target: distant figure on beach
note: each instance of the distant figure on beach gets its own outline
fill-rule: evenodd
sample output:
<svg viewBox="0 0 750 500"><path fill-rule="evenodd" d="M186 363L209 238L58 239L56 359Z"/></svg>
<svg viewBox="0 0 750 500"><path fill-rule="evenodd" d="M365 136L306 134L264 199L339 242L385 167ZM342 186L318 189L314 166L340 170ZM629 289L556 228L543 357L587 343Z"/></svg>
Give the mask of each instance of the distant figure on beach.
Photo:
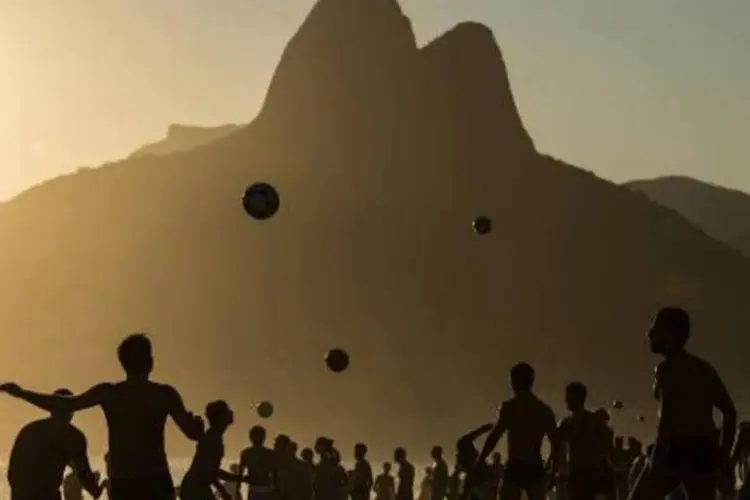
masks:
<svg viewBox="0 0 750 500"><path fill-rule="evenodd" d="M340 452L337 449L333 448L330 453L331 461L333 465L333 475L335 487L334 496L330 500L347 500L349 496L349 480L347 472L342 463Z"/></svg>
<svg viewBox="0 0 750 500"><path fill-rule="evenodd" d="M83 500L83 487L74 470L70 470L65 476L62 483L63 497L64 500Z"/></svg>
<svg viewBox="0 0 750 500"><path fill-rule="evenodd" d="M300 480L304 488L302 492L303 494L300 500L310 500L313 496L313 477L315 472L314 451L310 448L304 448L300 453L300 460L298 464Z"/></svg>
<svg viewBox="0 0 750 500"><path fill-rule="evenodd" d="M453 470L449 476L447 498L449 500L458 500L462 496L463 490L463 484L462 471L459 465L459 461L458 456L455 461Z"/></svg>
<svg viewBox="0 0 750 500"><path fill-rule="evenodd" d="M392 467L391 462L384 462L382 472L375 478L374 482L373 491L375 495L375 500L395 500L395 479L391 473Z"/></svg>
<svg viewBox="0 0 750 500"><path fill-rule="evenodd" d="M448 492L449 480L449 472L448 465L443 455L443 450L441 446L434 446L431 451L431 457L433 461L432 470L431 493L431 500L445 500Z"/></svg>
<svg viewBox="0 0 750 500"><path fill-rule="evenodd" d="M561 421L558 432L560 462L567 462L567 476L565 480L566 490L565 497L571 500L594 500L599 496L607 495L612 491L614 478L611 472L609 463L611 446L608 441L610 436L606 423L599 414L590 411L585 407L588 393L586 386L579 382L573 382L567 385L565 393L565 401L570 414Z"/></svg>
<svg viewBox="0 0 750 500"><path fill-rule="evenodd" d="M518 363L512 367L510 374L511 387L514 393L514 397L504 402L500 408L498 420L487 439L477 462L478 465L486 462L487 458L495 449L500 438L507 432L507 461L505 465L505 473L499 495L501 500L519 500L525 491L528 500L543 500L547 491L547 468L542 457L542 446L545 436L551 444L551 473L556 475L558 451L557 426L553 410L533 393L535 369L527 363Z"/></svg>
<svg viewBox="0 0 750 500"><path fill-rule="evenodd" d="M31 422L22 428L14 441L10 455L7 474L12 500L59 500L64 473L69 464L73 467L77 482L94 498L99 498L102 492L99 473L92 471L87 453L87 441L83 433L71 423L73 413L56 410L49 417ZM55 397L63 398L72 397L72 392L66 389L60 389L54 392Z"/></svg>
<svg viewBox="0 0 750 500"><path fill-rule="evenodd" d="M124 339L118 348L118 357L125 374L125 380L114 383L101 383L78 395L68 397L31 392L11 383L3 384L0 389L40 408L58 414L67 414L93 407L101 407L107 422L109 442L109 453L112 472L110 479L110 494L112 500L174 500L174 487L165 450L164 432L167 420L170 416L187 438L197 441L203 434L203 420L187 411L180 395L172 386L149 380L154 364L151 340L144 334L133 334Z"/></svg>
<svg viewBox="0 0 750 500"><path fill-rule="evenodd" d="M368 447L363 443L357 443L354 448L355 465L351 475L350 494L351 500L370 500L373 483L373 474L370 464L367 460L367 455Z"/></svg>
<svg viewBox="0 0 750 500"><path fill-rule="evenodd" d="M275 499L279 490L276 455L273 450L265 446L267 435L266 428L256 425L250 429L249 434L250 446L242 451L240 457L240 474L248 477L249 487L248 500L266 500Z"/></svg>
<svg viewBox="0 0 750 500"><path fill-rule="evenodd" d="M718 373L711 364L687 351L686 346L691 333L689 314L682 309L669 307L659 311L648 333L648 338L651 351L665 358L656 367L653 390L655 398L660 404L657 437L650 466L645 467L630 493L629 500L661 500L682 485L690 500L715 500L717 492L717 479L720 471L730 464L730 454L736 433L737 413L731 397ZM714 409L721 412L722 427L720 437L714 422Z"/></svg>
<svg viewBox="0 0 750 500"><path fill-rule="evenodd" d="M407 454L404 448L399 447L394 452L394 461L399 465L398 476L398 483L396 493L396 500L414 500L414 491L415 471L414 467L407 459Z"/></svg>
<svg viewBox="0 0 750 500"><path fill-rule="evenodd" d="M215 496L211 487L216 489L222 500L231 500L232 496L221 481L241 482L245 479L240 475L222 470L221 465L225 451L223 438L227 429L234 421L233 413L225 401L213 401L206 406L205 414L209 427L203 436L198 442L195 453L190 466L184 477L180 486L180 499L185 500L214 500Z"/></svg>
<svg viewBox="0 0 750 500"><path fill-rule="evenodd" d="M432 475L433 471L432 467L427 466L429 467L425 467L420 485L418 496L418 500L431 500L431 491Z"/></svg>

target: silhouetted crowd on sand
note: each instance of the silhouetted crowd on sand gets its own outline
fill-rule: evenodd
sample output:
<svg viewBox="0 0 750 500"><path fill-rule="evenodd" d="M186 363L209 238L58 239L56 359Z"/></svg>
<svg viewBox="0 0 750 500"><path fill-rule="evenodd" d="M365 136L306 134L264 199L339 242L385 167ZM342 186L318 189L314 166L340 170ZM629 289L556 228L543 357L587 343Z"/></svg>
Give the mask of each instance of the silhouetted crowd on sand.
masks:
<svg viewBox="0 0 750 500"><path fill-rule="evenodd" d="M223 435L233 421L233 413L225 401L213 401L205 407L205 419L188 412L179 393L171 386L149 380L154 365L151 342L145 334L127 336L117 350L125 376L123 381L99 384L78 395L62 388L51 394L35 393L12 383L1 384L0 390L51 413L49 417L27 424L18 434L10 457L8 477L13 500L60 500L62 484L67 495L80 495L81 488L97 499L106 491L111 500L174 500L177 490L181 499L318 500L415 500L415 469L403 448L394 450L395 477L388 462L383 464L382 472L375 476L367 459L367 445L359 443L353 448L354 468L347 472L332 438L319 437L312 448L301 449L288 435L277 435L269 448L265 428L256 425L249 432L250 444L227 472L220 467L225 455ZM559 422L551 408L534 394L535 370L527 363L516 364L509 373L514 396L500 405L497 422L479 427L456 440L454 464L450 468L440 445L431 449L432 466L426 470L418 492L419 500L519 500L524 493L529 500L540 500L553 496L560 500L650 500L675 499L707 500L750 499L750 482L745 472L750 454L750 426L741 423L737 433L737 414L732 399L714 366L685 349L690 335L690 317L680 308L660 309L647 335L651 350L663 358L654 371L653 395L660 404L656 441L645 447L635 438L615 437L606 411L587 409L587 387L581 382L569 382L564 393L568 412ZM109 448L105 480L90 467L85 435L71 423L74 412L100 406L108 426ZM188 439L197 442L193 460L178 489L173 483L165 450L164 429L170 417ZM502 436L507 438L506 461L494 450ZM713 418L716 410L721 413L720 429ZM75 474L63 477L68 466ZM542 452L545 440L550 453Z"/></svg>

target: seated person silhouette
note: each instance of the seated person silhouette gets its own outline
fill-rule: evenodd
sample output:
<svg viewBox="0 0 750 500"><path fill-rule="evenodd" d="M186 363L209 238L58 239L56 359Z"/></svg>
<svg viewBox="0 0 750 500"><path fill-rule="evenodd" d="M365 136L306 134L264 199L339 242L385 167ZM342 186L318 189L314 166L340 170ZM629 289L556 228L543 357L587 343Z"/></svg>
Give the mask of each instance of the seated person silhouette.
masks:
<svg viewBox="0 0 750 500"><path fill-rule="evenodd" d="M526 363L519 363L512 367L510 374L511 387L515 395L501 405L497 421L486 441L478 460L479 465L486 462L487 458L494 450L500 438L507 432L507 460L505 466L505 475L499 493L500 500L519 500L525 491L528 500L543 500L548 489L547 468L542 457L542 445L545 437L549 440L551 448L551 473L556 475L558 454L557 424L553 410L533 393L535 374L533 367Z"/></svg>
<svg viewBox="0 0 750 500"><path fill-rule="evenodd" d="M682 485L690 500L716 500L718 473L728 462L736 431L737 413L733 402L721 378L711 364L687 351L685 347L690 336L690 319L688 313L678 308L664 308L658 312L648 335L651 350L664 358L655 369L654 395L659 403L659 421L653 456L636 481L629 496L630 500L661 500ZM715 408L722 413L721 443L714 421Z"/></svg>
<svg viewBox="0 0 750 500"><path fill-rule="evenodd" d="M111 500L173 500L175 491L166 455L164 434L166 422L169 416L189 439L198 440L203 434L203 420L187 411L180 395L172 386L151 381L150 376L154 366L151 341L145 334L133 334L124 339L118 348L118 357L125 374L125 380L114 383L100 383L79 395L67 397L37 393L23 389L12 383L3 384L0 389L42 409L55 413L70 413L98 406L103 410L108 429L109 459L111 470L109 486Z"/></svg>
<svg viewBox="0 0 750 500"><path fill-rule="evenodd" d="M212 486L216 488L223 500L231 499L232 495L227 491L222 481L240 482L244 479L238 474L227 472L221 469L221 463L224 457L224 446L223 437L226 430L233 422L233 413L225 401L214 401L207 405L205 413L209 428L198 442L195 453L190 466L184 477L180 487L181 500L214 500L215 496L212 490Z"/></svg>
<svg viewBox="0 0 750 500"><path fill-rule="evenodd" d="M102 488L99 482L99 474L92 471L87 454L87 441L83 433L71 423L72 412L54 411L50 417L34 421L23 427L14 441L8 465L8 481L11 491L11 500L60 500L60 489L63 482L63 476L68 464L73 467L82 487L94 498L99 498L102 492ZM58 397L69 397L73 394L68 389L59 389L53 393Z"/></svg>

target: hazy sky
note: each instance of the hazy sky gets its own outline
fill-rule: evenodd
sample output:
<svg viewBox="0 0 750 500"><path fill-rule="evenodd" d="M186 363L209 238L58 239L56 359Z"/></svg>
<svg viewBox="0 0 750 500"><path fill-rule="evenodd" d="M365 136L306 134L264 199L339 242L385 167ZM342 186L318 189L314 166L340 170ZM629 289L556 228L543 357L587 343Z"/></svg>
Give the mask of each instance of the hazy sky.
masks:
<svg viewBox="0 0 750 500"><path fill-rule="evenodd" d="M615 180L681 173L750 191L750 166L745 148L750 136L750 0L401 0L405 11L411 18L420 43L424 43L461 20L478 20L492 27L507 59L512 85L522 116L539 149ZM33 183L83 165L94 165L121 157L144 143L160 139L171 122L211 125L247 121L258 111L270 76L285 44L315 0L0 0L0 198L10 197Z"/></svg>

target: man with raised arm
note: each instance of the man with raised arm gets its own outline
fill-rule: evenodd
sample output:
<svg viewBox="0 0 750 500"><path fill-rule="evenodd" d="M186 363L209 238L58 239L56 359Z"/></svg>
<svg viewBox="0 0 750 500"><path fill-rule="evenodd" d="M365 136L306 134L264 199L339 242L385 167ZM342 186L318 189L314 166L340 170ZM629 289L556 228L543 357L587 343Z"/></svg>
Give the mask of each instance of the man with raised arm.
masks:
<svg viewBox="0 0 750 500"><path fill-rule="evenodd" d="M166 455L164 429L169 416L189 439L198 440L203 434L203 420L187 411L179 394L172 386L151 381L150 376L154 366L151 341L145 334L133 334L124 339L118 349L118 357L125 374L125 380L113 383L101 383L79 395L68 397L37 393L26 390L11 382L0 386L0 390L52 413L70 413L98 406L102 408L108 426L109 454L111 468L110 493L112 500L173 500L175 491Z"/></svg>

